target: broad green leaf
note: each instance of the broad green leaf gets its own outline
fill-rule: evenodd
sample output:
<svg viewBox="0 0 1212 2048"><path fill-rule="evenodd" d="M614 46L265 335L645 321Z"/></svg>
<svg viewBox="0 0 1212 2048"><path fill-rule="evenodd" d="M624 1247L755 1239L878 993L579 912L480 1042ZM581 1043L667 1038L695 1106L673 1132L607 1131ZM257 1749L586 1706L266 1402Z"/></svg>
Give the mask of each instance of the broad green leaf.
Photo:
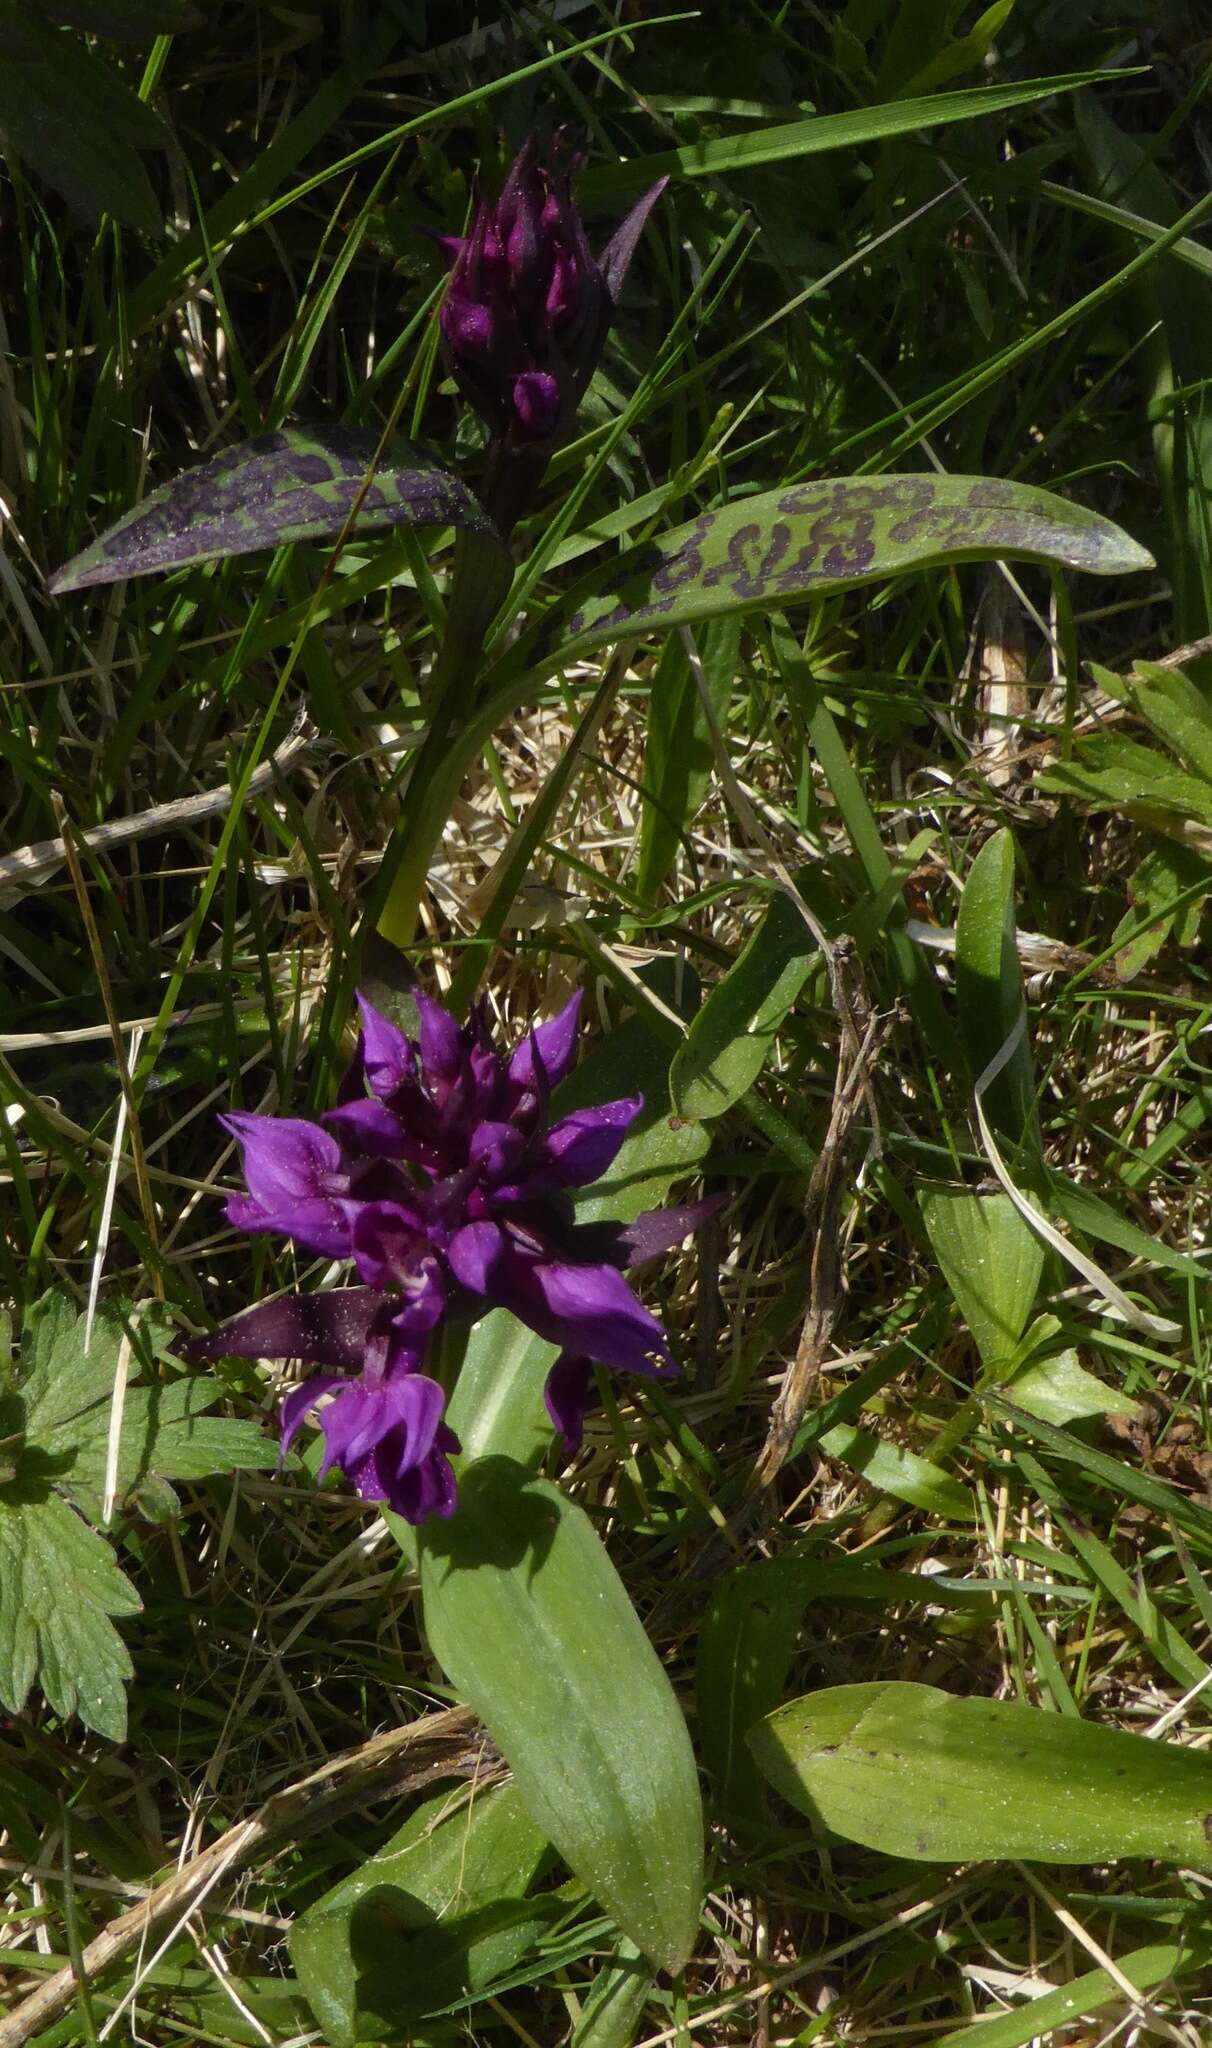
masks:
<svg viewBox="0 0 1212 2048"><path fill-rule="evenodd" d="M1212 1758L1191 1749L1010 1702L953 1697L928 1686L892 1681L829 1688L792 1702L767 1718L749 1737L755 1757L777 1791L833 1833L889 1855L938 1862L1014 1859L1072 1864L1140 1857L1212 1869L1212 1846L1205 1823L1212 1806Z"/></svg>
<svg viewBox="0 0 1212 2048"><path fill-rule="evenodd" d="M127 1649L109 1617L139 1612L141 1600L114 1560L110 1546L54 1493L20 1478L0 1487L0 1703L11 1713L20 1713L31 1687L37 1683L57 1715L76 1715L98 1733L120 1742L126 1734L125 1684L133 1670Z"/></svg>
<svg viewBox="0 0 1212 2048"><path fill-rule="evenodd" d="M48 589L56 595L125 578L338 534L347 526L357 534L386 526L452 526L491 534L491 521L464 484L402 443L389 444L376 466L378 436L347 428L315 425L280 429L230 449L161 486L49 579Z"/></svg>
<svg viewBox="0 0 1212 2048"><path fill-rule="evenodd" d="M137 150L164 146L169 136L158 118L105 61L71 35L40 19L33 10L18 10L10 5L0 10L0 146L17 154L85 219L97 222L105 213L151 237L159 234L162 224L155 193Z"/></svg>
<svg viewBox="0 0 1212 2048"><path fill-rule="evenodd" d="M1212 823L1212 790L1208 783L1176 767L1171 759L1157 750L1118 734L1097 734L1082 739L1072 760L1053 763L1036 777L1037 786L1044 792L1076 795L1102 808L1118 810L1128 805L1158 809L1178 816L1186 813Z"/></svg>
<svg viewBox="0 0 1212 2048"><path fill-rule="evenodd" d="M727 703L737 675L741 622L736 616L708 624L699 637L702 691L680 637L666 640L649 692L642 782L645 794L641 813L636 888L643 900L652 901L678 855L678 850L711 781L714 752L705 695L712 711L719 717Z"/></svg>
<svg viewBox="0 0 1212 2048"><path fill-rule="evenodd" d="M1099 669L1096 679L1138 713L1196 775L1212 785L1212 714L1202 693L1182 671L1165 668L1158 664L1139 659L1128 679L1113 678L1112 672Z"/></svg>
<svg viewBox="0 0 1212 2048"><path fill-rule="evenodd" d="M23 1331L22 1373L16 1391L22 1413L14 1425L25 1439L18 1469L32 1457L39 1469L91 1519L99 1520L107 1459L111 1410L120 1349L129 1342L131 1380L166 1348L170 1332L150 1315L142 1327L120 1308L100 1306L85 1351L85 1321L69 1296L55 1289L30 1308ZM256 1424L206 1414L222 1394L221 1383L210 1377L188 1376L166 1384L129 1384L125 1392L117 1469L117 1501L137 1498L147 1512L172 1513L177 1504L165 1482L230 1471L266 1469L275 1463L278 1451Z"/></svg>
<svg viewBox="0 0 1212 2048"><path fill-rule="evenodd" d="M384 1846L298 1918L290 1936L291 1955L304 1992L332 2048L397 2034L408 2022L479 1991L515 1967L550 1922L559 1901L526 1898L548 1848L545 1838L530 1819L515 1785L473 1794L470 1804L447 1792L425 1803Z"/></svg>
<svg viewBox="0 0 1212 2048"><path fill-rule="evenodd" d="M723 1114L745 1094L764 1068L779 1029L808 975L817 946L805 921L785 895L778 894L736 960L691 1023L686 1039L675 1055L670 1070L670 1094L679 1116L702 1121Z"/></svg>
<svg viewBox="0 0 1212 2048"><path fill-rule="evenodd" d="M653 1984L652 1972L635 1943L621 1939L612 1954L603 1960L583 2002L580 2017L573 2031L569 2048L631 2048L637 2036L641 2016Z"/></svg>
<svg viewBox="0 0 1212 2048"><path fill-rule="evenodd" d="M921 1194L919 1202L933 1251L989 1373L1003 1372L1013 1359L1035 1301L1044 1262L1043 1245L1003 1193L980 1196L937 1187Z"/></svg>
<svg viewBox="0 0 1212 2048"><path fill-rule="evenodd" d="M1083 1974L1055 1989L1009 2010L986 2016L952 2031L935 2041L932 2048L1034 2048L1034 2044L1051 2041L1063 2025L1095 2014L1107 2006L1124 2004L1124 1981L1142 1994L1207 1969L1212 1952L1204 1941L1187 1939L1180 1943L1143 1946L1116 1958L1113 1972L1099 1968Z"/></svg>
<svg viewBox="0 0 1212 2048"><path fill-rule="evenodd" d="M580 1509L513 1461L494 1456L469 1465L461 1473L459 1512L447 1523L426 1523L418 1533L425 1625L433 1651L454 1686L478 1714L509 1764L531 1818L620 1928L658 1967L680 1970L695 1942L703 1885L702 1815L695 1765L683 1717L662 1666L592 1525Z"/></svg>
<svg viewBox="0 0 1212 2048"><path fill-rule="evenodd" d="M1028 1365L1013 1376L1008 1388L1009 1397L1016 1406L1055 1425L1063 1426L1071 1421L1101 1414L1114 1414L1129 1417L1139 1414L1138 1405L1121 1391L1110 1387L1081 1366L1074 1350L1064 1350L1050 1357Z"/></svg>
<svg viewBox="0 0 1212 2048"><path fill-rule="evenodd" d="M975 1086L1001 1053L1022 1019L1024 1000L1017 952L1014 889L1015 857L1013 837L1006 828L995 832L976 855L964 887L957 920L956 979L961 1025L972 1081ZM1033 1168L1042 1151L1030 1054L1024 1034L995 1079L983 1089L982 1102L992 1129L1016 1153L1021 1148Z"/></svg>
<svg viewBox="0 0 1212 2048"><path fill-rule="evenodd" d="M1103 72L1082 72L874 105L720 138L705 139L675 149L622 162L587 174L579 185L582 199L594 201L614 191L647 184L659 176L706 177L845 147L865 145L1035 103L1106 79Z"/></svg>
<svg viewBox="0 0 1212 2048"><path fill-rule="evenodd" d="M1129 573L1152 565L1148 553L1104 518L1036 487L981 478L919 474L821 479L734 501L625 556L603 589L599 570L546 616L536 644L524 642L535 665L546 671L620 639L746 610L780 610L800 600L945 563L1000 558L1055 562L1104 574Z"/></svg>
<svg viewBox="0 0 1212 2048"><path fill-rule="evenodd" d="M821 1450L854 1468L877 1490L918 1509L949 1520L973 1520L976 1513L969 1490L935 1464L905 1447L882 1442L869 1432L848 1424L840 1424L819 1438Z"/></svg>

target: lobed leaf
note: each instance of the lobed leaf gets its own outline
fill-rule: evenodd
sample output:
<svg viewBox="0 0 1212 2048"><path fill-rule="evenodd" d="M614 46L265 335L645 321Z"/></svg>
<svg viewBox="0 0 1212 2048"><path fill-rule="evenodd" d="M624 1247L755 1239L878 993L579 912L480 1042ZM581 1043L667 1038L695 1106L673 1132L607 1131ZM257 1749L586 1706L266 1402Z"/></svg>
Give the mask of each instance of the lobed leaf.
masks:
<svg viewBox="0 0 1212 2048"><path fill-rule="evenodd" d="M1035 487L983 478L918 474L819 479L736 501L696 519L626 557L603 586L601 571L581 583L544 621L530 658L542 669L553 668L620 639L745 610L779 610L798 601L944 563L1009 558L1049 562L1103 574L1122 574L1152 566L1149 554L1105 518Z"/></svg>
<svg viewBox="0 0 1212 2048"><path fill-rule="evenodd" d="M321 425L280 429L228 450L160 487L48 580L53 596L130 577L341 533L346 526L359 533L386 526L452 526L491 534L491 521L464 484L402 443L389 444L376 466L377 435L356 430Z"/></svg>
<svg viewBox="0 0 1212 2048"><path fill-rule="evenodd" d="M798 1699L766 1718L748 1738L759 1765L779 1793L835 1834L890 1855L942 1863L994 1858L1088 1864L1137 1855L1212 1869L1207 1817L1212 1808L1212 1759L1193 1750L1010 1702L952 1697L929 1686L894 1681L833 1687Z"/></svg>
<svg viewBox="0 0 1212 2048"><path fill-rule="evenodd" d="M133 1669L127 1649L109 1617L139 1612L141 1600L114 1560L110 1546L54 1493L17 1481L0 1487L0 1702L10 1713L21 1713L31 1687L37 1683L57 1715L77 1714L89 1727L117 1742L127 1733L125 1685Z"/></svg>
<svg viewBox="0 0 1212 2048"><path fill-rule="evenodd" d="M417 1532L425 1623L431 1646L453 1685L482 1719L510 1766L531 1819L619 1926L655 1965L677 1972L687 1960L696 1938L703 1881L703 1823L696 1771L686 1726L665 1672L588 1517L552 1487L509 1459L492 1457L467 1465L460 1475L460 1510L448 1523L428 1522Z"/></svg>

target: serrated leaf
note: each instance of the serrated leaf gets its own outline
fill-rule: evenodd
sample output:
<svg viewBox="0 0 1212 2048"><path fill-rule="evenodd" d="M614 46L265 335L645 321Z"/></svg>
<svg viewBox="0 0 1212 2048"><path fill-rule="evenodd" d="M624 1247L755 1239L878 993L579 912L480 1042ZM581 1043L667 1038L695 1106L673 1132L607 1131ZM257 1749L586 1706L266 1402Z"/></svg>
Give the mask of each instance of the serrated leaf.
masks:
<svg viewBox="0 0 1212 2048"><path fill-rule="evenodd" d="M818 947L805 921L786 896L777 894L739 956L696 1015L670 1067L670 1092L677 1114L691 1120L709 1119L726 1113L760 1076L779 1030L806 979Z"/></svg>
<svg viewBox="0 0 1212 2048"><path fill-rule="evenodd" d="M20 1713L35 1682L59 1716L76 1715L97 1732L119 1742L126 1733L125 1683L133 1673L129 1654L110 1617L139 1612L141 1600L114 1560L110 1547L61 1498L15 1482L0 1489L0 1702L11 1712Z"/></svg>
<svg viewBox="0 0 1212 2048"><path fill-rule="evenodd" d="M1014 1357L1035 1302L1044 1262L1043 1245L1003 1193L981 1196L938 1187L921 1193L919 1201L931 1246L988 1372L1004 1371Z"/></svg>
<svg viewBox="0 0 1212 2048"><path fill-rule="evenodd" d="M680 1707L617 1573L586 1515L554 1489L509 1459L493 1457L466 1466L460 1476L460 1510L448 1523L428 1522L418 1533L425 1625L433 1651L457 1690L480 1716L510 1766L530 1817L625 1934L659 1967L679 1971L696 1941L703 1880L703 1821L694 1759Z"/></svg>
<svg viewBox="0 0 1212 2048"><path fill-rule="evenodd" d="M149 1319L142 1327L116 1307L101 1306L96 1313L87 1354L84 1347L85 1321L68 1295L54 1289L28 1311L23 1334L23 1371L19 1385L25 1462L33 1452L40 1472L94 1520L99 1520L107 1459L110 1418L119 1351L124 1341L131 1341L135 1361L144 1366L167 1344L168 1326ZM197 1479L213 1473L269 1468L276 1460L277 1451L257 1425L205 1413L223 1394L221 1383L211 1377L189 1376L166 1384L128 1385L125 1393L117 1470L117 1500L148 1491L149 1500L171 1510L173 1497L162 1489L164 1481Z"/></svg>
<svg viewBox="0 0 1212 2048"><path fill-rule="evenodd" d="M474 1994L516 1966L548 1925L560 1901L526 1898L547 1850L546 1838L530 1819L516 1786L508 1785L474 1795L470 1806L444 1793L425 1803L382 1848L298 1918L290 1936L291 1955L304 1992L333 2048L397 2033L407 2022Z"/></svg>
<svg viewBox="0 0 1212 2048"><path fill-rule="evenodd" d="M280 429L228 450L156 490L50 578L47 588L55 595L131 577L341 533L349 520L351 531L361 533L388 526L451 526L492 534L492 522L463 483L401 442L389 445L377 466L378 436L351 429L318 425Z"/></svg>
<svg viewBox="0 0 1212 2048"><path fill-rule="evenodd" d="M1103 574L1123 574L1152 566L1149 554L1103 517L1034 487L973 477L893 475L813 481L735 502L698 518L628 556L606 582L582 583L544 624L534 656L544 667L559 666L618 639L746 610L780 610L797 601L948 562L1006 558L1054 562Z"/></svg>
<svg viewBox="0 0 1212 2048"><path fill-rule="evenodd" d="M834 1833L890 1855L943 1863L1009 1858L1060 1863L1098 1863L1122 1857L1146 1857L1212 1869L1212 1847L1206 1823L1212 1804L1212 1758L1190 1749L1005 1701L953 1697L928 1686L895 1681L832 1687L788 1704L756 1727L748 1739L759 1764L779 1793Z"/></svg>

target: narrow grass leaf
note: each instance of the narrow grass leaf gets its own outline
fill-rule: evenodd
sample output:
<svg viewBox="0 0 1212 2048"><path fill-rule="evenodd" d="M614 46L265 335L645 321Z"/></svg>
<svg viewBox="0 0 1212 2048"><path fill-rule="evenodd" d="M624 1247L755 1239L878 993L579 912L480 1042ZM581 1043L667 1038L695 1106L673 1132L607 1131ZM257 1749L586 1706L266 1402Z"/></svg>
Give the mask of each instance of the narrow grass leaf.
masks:
<svg viewBox="0 0 1212 2048"><path fill-rule="evenodd" d="M831 1832L889 1855L935 1862L1009 1859L1063 1863L1092 1863L1137 1856L1211 1869L1212 1759L1190 1749L1009 1702L952 1696L928 1686L894 1681L834 1687L804 1697L771 1714L749 1737L754 1754L777 1791Z"/></svg>
<svg viewBox="0 0 1212 2048"><path fill-rule="evenodd" d="M1124 2000L1124 1980L1142 1995L1207 1969L1212 1952L1203 1942L1146 1945L1116 1959L1114 1975L1099 1967L1012 2010L998 2013L953 2030L936 2041L933 2048L1029 2048L1029 2044L1048 2040L1067 2023L1094 2015L1107 2006L1120 2006Z"/></svg>
<svg viewBox="0 0 1212 2048"><path fill-rule="evenodd" d="M531 1818L618 1925L655 1965L677 1972L691 1952L697 1931L703 1881L703 1822L693 1754L677 1699L612 1564L585 1513L511 1460L494 1457L464 1467L458 1514L447 1524L426 1524L418 1536L425 1624L432 1647L452 1683L479 1715L509 1764Z"/></svg>

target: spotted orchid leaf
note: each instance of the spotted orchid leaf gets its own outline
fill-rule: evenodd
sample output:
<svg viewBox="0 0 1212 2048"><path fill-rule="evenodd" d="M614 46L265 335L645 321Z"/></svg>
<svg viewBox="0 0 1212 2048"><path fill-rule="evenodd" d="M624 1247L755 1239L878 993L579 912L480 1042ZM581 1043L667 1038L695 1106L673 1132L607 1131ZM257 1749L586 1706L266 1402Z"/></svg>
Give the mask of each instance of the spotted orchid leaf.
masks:
<svg viewBox="0 0 1212 2048"><path fill-rule="evenodd" d="M529 653L535 667L547 672L608 643L744 610L778 610L805 599L947 563L1004 557L1051 563L1105 575L1130 573L1153 566L1149 554L1114 524L1094 512L1035 487L984 478L920 474L821 479L736 501L699 517L633 553L610 571L586 578L544 620Z"/></svg>
<svg viewBox="0 0 1212 2048"><path fill-rule="evenodd" d="M490 519L464 484L402 443L389 444L376 464L377 435L338 427L285 428L235 447L160 487L49 579L52 595L299 541L390 526L449 526L492 533Z"/></svg>

